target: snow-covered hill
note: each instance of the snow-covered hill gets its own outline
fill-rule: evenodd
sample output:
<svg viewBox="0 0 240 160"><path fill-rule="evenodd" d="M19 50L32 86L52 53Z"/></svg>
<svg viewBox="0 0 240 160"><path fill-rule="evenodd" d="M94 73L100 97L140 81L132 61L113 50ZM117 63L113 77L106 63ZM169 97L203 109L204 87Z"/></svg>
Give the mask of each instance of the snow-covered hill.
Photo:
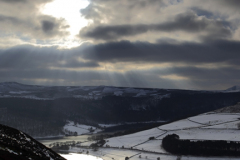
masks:
<svg viewBox="0 0 240 160"><path fill-rule="evenodd" d="M71 97L90 100L97 100L102 98L102 97L111 95L118 96L144 97L151 96L157 99L167 98L170 97L170 94L166 94L159 89L150 89L128 88L117 87L105 86L46 86L26 85L14 82L2 82L4 83L0 83L0 98L10 98L8 97L24 98L42 100L52 100L58 98L67 98Z"/></svg>
<svg viewBox="0 0 240 160"><path fill-rule="evenodd" d="M238 141L240 138L240 130L237 129L237 126L240 122L240 114L220 113L211 113L209 114L204 114L192 117L161 126L159 127L144 131L129 135L111 138L108 141L107 145L118 147L124 146L129 148L131 147L142 150L141 149L153 151L157 152L166 153L164 149L160 148L162 138L169 134L173 134L174 133L179 135L181 139L204 140L221 140ZM155 140L149 140L150 137L155 137ZM155 146L158 145L158 147Z"/></svg>
<svg viewBox="0 0 240 160"><path fill-rule="evenodd" d="M47 86L27 85L14 82L2 82L0 85L0 98L8 98L12 97L21 98L33 99L42 100L52 100L58 98L67 98L72 97L81 99L92 100L96 100L100 99L105 96L118 96L139 97L152 97L156 99L160 99L172 97L171 96L170 92L179 90L159 89L136 88L130 88L107 86ZM240 92L240 86L234 86L224 91L211 91L213 92ZM200 92L204 92L209 93L210 91L197 91Z"/></svg>
<svg viewBox="0 0 240 160"><path fill-rule="evenodd" d="M236 85L232 87L227 89L227 90L224 91L229 92L240 92L240 86L238 86Z"/></svg>
<svg viewBox="0 0 240 160"><path fill-rule="evenodd" d="M74 136L78 135L87 134L92 134L102 131L102 130L96 127L87 125L79 124L73 124L75 123L71 121L67 121L69 122L63 127L63 132L68 135L76 135Z"/></svg>
<svg viewBox="0 0 240 160"><path fill-rule="evenodd" d="M240 102L239 102L235 105L231 106L222 108L215 111L215 112L222 113L240 113Z"/></svg>
<svg viewBox="0 0 240 160"><path fill-rule="evenodd" d="M240 138L240 131L239 127L240 121L240 113L221 113L211 112L202 114L184 119L164 125L151 129L127 135L106 139L107 142L104 147L100 148L97 152L91 152L92 155L98 156L106 160L115 159L122 160L126 157L134 156L130 159L139 160L139 154L142 158L151 159L156 159L158 158L166 160L176 160L177 156L169 153L164 150L161 146L162 140L166 135L175 134L179 135L181 139L187 139L192 141L201 140L222 140L239 142ZM182 156L181 159L184 160L224 160L228 159L234 160L240 158L217 157L204 157L186 156ZM91 142L81 143L81 146L87 146L91 144ZM82 149L76 148L72 148L72 152L81 150Z"/></svg>

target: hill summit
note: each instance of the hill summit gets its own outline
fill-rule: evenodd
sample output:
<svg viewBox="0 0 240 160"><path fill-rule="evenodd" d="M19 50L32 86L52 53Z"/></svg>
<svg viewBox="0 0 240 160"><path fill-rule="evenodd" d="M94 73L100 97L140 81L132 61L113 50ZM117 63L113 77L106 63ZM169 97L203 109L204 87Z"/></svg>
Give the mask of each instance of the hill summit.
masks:
<svg viewBox="0 0 240 160"><path fill-rule="evenodd" d="M231 87L224 91L233 92L240 92L240 86L236 85L232 87Z"/></svg>

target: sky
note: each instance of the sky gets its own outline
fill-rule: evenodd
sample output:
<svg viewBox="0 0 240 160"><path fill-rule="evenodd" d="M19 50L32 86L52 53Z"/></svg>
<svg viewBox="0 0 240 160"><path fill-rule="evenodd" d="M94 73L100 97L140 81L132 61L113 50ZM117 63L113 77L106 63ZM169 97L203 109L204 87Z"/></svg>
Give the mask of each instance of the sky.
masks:
<svg viewBox="0 0 240 160"><path fill-rule="evenodd" d="M226 89L234 85L240 85L240 0L211 0L207 1L199 0L33 0L0 0L0 83L9 81L35 85L94 86L100 85L130 87L209 90L219 90Z"/></svg>

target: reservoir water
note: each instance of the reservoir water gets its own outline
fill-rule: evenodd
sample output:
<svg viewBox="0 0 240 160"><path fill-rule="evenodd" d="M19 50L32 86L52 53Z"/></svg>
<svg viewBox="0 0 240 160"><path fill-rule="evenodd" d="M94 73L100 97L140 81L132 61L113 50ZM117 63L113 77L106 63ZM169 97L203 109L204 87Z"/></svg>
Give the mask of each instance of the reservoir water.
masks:
<svg viewBox="0 0 240 160"><path fill-rule="evenodd" d="M69 136L60 138L56 138L42 139L38 140L38 141L48 147L49 147L49 144L57 142L61 142L72 141L78 142L79 141L83 142L88 141L88 137L91 137L88 135L82 135L78 136Z"/></svg>
<svg viewBox="0 0 240 160"><path fill-rule="evenodd" d="M76 141L75 142L79 141L83 142L88 141L88 139L89 135L81 135L79 136L71 136L59 138L54 138L38 140L40 142L46 146L49 147L49 144L57 142ZM79 154L74 153L70 153L68 154L60 154L60 155L68 160L77 160L81 159L84 160L102 160L101 158L92 156L91 155Z"/></svg>
<svg viewBox="0 0 240 160"><path fill-rule="evenodd" d="M79 154L72 153L70 154L60 154L60 155L68 160L103 160L100 158L89 155Z"/></svg>

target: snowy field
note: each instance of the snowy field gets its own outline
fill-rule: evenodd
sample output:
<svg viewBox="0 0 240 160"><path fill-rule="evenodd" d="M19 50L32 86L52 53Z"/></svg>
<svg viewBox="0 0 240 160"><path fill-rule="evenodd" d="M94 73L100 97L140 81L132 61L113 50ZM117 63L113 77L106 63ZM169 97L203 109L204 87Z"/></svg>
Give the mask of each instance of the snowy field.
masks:
<svg viewBox="0 0 240 160"><path fill-rule="evenodd" d="M63 131L66 133L71 132L75 133L74 132L78 133L77 134L77 135L88 134L92 133L96 133L102 131L101 129L91 126L79 124L74 124L74 122L70 121L69 120L68 124L67 124L63 127ZM91 129L95 130L92 132L90 132L90 128Z"/></svg>
<svg viewBox="0 0 240 160"><path fill-rule="evenodd" d="M240 120L238 121L227 123L221 124L212 126L204 127L202 128L208 128L223 129L238 129L238 124L240 124Z"/></svg>
<svg viewBox="0 0 240 160"><path fill-rule="evenodd" d="M164 153L168 153L161 147L162 141L163 140L151 140L153 141L149 141L143 144L139 145L133 148L135 148L141 150L149 151L153 152Z"/></svg>
<svg viewBox="0 0 240 160"><path fill-rule="evenodd" d="M150 136L151 137L155 137L160 135L165 132L163 131L162 131L157 128L154 128L152 129L140 132L133 134L122 136L106 139L108 140L107 144L113 147L123 147L121 146L127 147L129 148L141 143L142 143L148 140Z"/></svg>
<svg viewBox="0 0 240 160"><path fill-rule="evenodd" d="M203 125L192 122L186 119L185 119L183 120L182 120L175 122L165 125L160 126L159 129L166 130L173 130L182 129L194 127L199 127L203 126Z"/></svg>
<svg viewBox="0 0 240 160"><path fill-rule="evenodd" d="M240 139L240 130L236 130L214 129L209 129L197 128L195 129L185 130L181 130L174 132L170 132L167 134L172 134L174 133L179 135L180 137L180 139L184 139L203 140L224 140L235 141L239 141Z"/></svg>
<svg viewBox="0 0 240 160"><path fill-rule="evenodd" d="M237 124L240 123L240 115L236 114L226 113L207 113L174 122L151 129L132 134L106 139L108 141L103 148L99 148L98 152L91 152L92 155L101 157L105 160L109 160L114 158L116 160L123 160L127 157L130 157L136 154L139 154L131 158L131 160L140 160L139 155L144 159L151 159L155 160L159 157L165 160L176 160L177 157L169 154L161 147L162 140L166 135L171 134L178 134L180 137L180 139L201 140L219 140L240 141L240 130L237 129ZM184 156L181 160L218 160L225 159L234 160L239 158L214 157L210 158L189 156ZM88 142L81 145L88 146L94 142ZM117 148L105 148L106 145ZM77 152L79 148L71 151ZM153 137L156 139L150 140L149 138Z"/></svg>
<svg viewBox="0 0 240 160"><path fill-rule="evenodd" d="M99 124L99 126L107 128L110 127L118 126L122 124L120 123L116 123L118 124Z"/></svg>
<svg viewBox="0 0 240 160"><path fill-rule="evenodd" d="M205 140L225 140L236 141L240 140L240 130L237 130L237 124L239 121L240 115L228 114L216 114L212 113L214 114L201 115L181 120L152 129L143 131L137 133L106 139L108 140L107 145L114 147L121 147L123 146L128 148L136 146L135 148L140 149L145 148L153 151L166 153L161 149L157 149L161 143L161 139L165 137L166 135L171 134L178 134L182 139ZM154 137L157 139L149 141L149 137ZM220 126L214 124L218 124L221 123Z"/></svg>
<svg viewBox="0 0 240 160"><path fill-rule="evenodd" d="M118 149L102 148L104 149L100 149L97 151L87 150L89 151L89 155L83 154L76 154L72 153L69 155L60 155L62 156L68 160L80 160L78 159L87 160L125 160L125 157L132 157L129 159L134 160L139 160L143 159L152 160L157 160L158 156L161 160L176 160L177 158L177 156L173 155L164 154L148 153L139 151L127 150L122 149ZM239 158L235 158L219 157L202 157L186 156L182 156L181 160L239 160Z"/></svg>
<svg viewBox="0 0 240 160"><path fill-rule="evenodd" d="M212 124L210 125L217 124L227 122L229 122L239 120L238 118L240 118L240 115L230 114L204 114L206 115L201 115L189 118L189 120L195 121L196 122L207 125Z"/></svg>

